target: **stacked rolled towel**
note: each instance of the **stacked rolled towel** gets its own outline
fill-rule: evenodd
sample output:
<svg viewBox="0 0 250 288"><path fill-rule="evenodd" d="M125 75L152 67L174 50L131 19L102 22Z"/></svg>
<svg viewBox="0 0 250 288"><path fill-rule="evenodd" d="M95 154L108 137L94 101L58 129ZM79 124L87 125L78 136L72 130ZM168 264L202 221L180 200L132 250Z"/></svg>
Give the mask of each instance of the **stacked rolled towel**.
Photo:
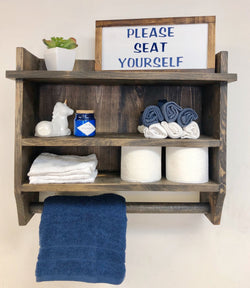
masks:
<svg viewBox="0 0 250 288"><path fill-rule="evenodd" d="M167 137L168 135L166 130L162 127L160 123L156 123L149 126L150 127L145 127L144 130L144 135L146 138L159 139L163 139Z"/></svg>
<svg viewBox="0 0 250 288"><path fill-rule="evenodd" d="M36 279L38 282L45 281L78 281L94 283L99 283L120 284L124 280L126 267L125 266L126 232L127 223L125 199L121 196L113 194L105 194L96 196L53 196L45 199L44 206L39 229L39 236L40 248L36 270Z"/></svg>
<svg viewBox="0 0 250 288"><path fill-rule="evenodd" d="M143 134L146 138L150 138L163 139L168 137L178 139L176 138L181 138L198 139L200 136L200 130L198 124L194 120L198 119L197 113L191 108L184 108L184 109L174 102L172 101L168 102L164 99L158 101L158 106L151 105L146 108L141 115L139 122L138 131Z"/></svg>
<svg viewBox="0 0 250 288"><path fill-rule="evenodd" d="M168 102L167 102L162 105L160 104L161 106L161 110L166 122L171 123L171 122L175 122L177 119L179 114L182 110L182 108L174 102L172 101ZM161 103L160 100L159 102Z"/></svg>
<svg viewBox="0 0 250 288"><path fill-rule="evenodd" d="M177 119L177 123L182 127L184 127L190 124L193 120L197 120L198 118L198 116L196 112L191 108L184 108L179 114Z"/></svg>
<svg viewBox="0 0 250 288"><path fill-rule="evenodd" d="M183 133L183 130L180 125L175 122L171 122L169 123L165 121L162 121L161 124L161 126L165 129L167 133L170 138L174 139L182 137Z"/></svg>
<svg viewBox="0 0 250 288"><path fill-rule="evenodd" d="M89 183L94 182L98 172L96 168L98 162L95 154L91 154L87 156L69 155L58 155L50 153L42 153L35 159L28 173L29 179L30 184L60 183Z"/></svg>
<svg viewBox="0 0 250 288"><path fill-rule="evenodd" d="M151 105L146 107L141 116L141 120L143 125L147 127L148 127L153 124L155 124L163 121L164 119L164 118L161 111L159 107L155 105Z"/></svg>
<svg viewBox="0 0 250 288"><path fill-rule="evenodd" d="M198 124L194 121L192 121L192 122L183 128L183 133L181 137L181 138L198 139L200 136L200 130Z"/></svg>
<svg viewBox="0 0 250 288"><path fill-rule="evenodd" d="M162 139L167 137L167 133L166 132L161 125L160 122L164 120L164 118L161 111L159 107L155 105L149 105L151 106L147 106L140 116L138 130L140 133L144 133L145 138L149 138Z"/></svg>

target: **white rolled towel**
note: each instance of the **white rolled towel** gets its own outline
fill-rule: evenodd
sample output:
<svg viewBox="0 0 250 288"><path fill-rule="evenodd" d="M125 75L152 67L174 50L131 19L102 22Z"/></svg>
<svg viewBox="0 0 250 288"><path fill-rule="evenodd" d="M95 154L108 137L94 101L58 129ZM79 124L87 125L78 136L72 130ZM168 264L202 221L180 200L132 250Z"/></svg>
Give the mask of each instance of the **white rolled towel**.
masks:
<svg viewBox="0 0 250 288"><path fill-rule="evenodd" d="M183 135L180 137L183 138L194 139L198 139L200 136L200 130L198 124L194 121L193 120L190 124L184 127L183 128Z"/></svg>
<svg viewBox="0 0 250 288"><path fill-rule="evenodd" d="M168 135L168 137L175 139L177 138L181 138L183 134L183 130L182 128L179 124L175 122L171 122L169 123L165 121L163 121L162 120L161 125L166 131Z"/></svg>
<svg viewBox="0 0 250 288"><path fill-rule="evenodd" d="M157 124L153 124L148 127L147 126L144 130L144 135L146 138L161 139L167 138L168 135L166 131L161 125L160 123L155 123Z"/></svg>
<svg viewBox="0 0 250 288"><path fill-rule="evenodd" d="M183 183L204 183L208 181L208 147L194 148L196 147L166 147L166 178L170 181L178 182Z"/></svg>
<svg viewBox="0 0 250 288"><path fill-rule="evenodd" d="M143 134L145 130L145 128L148 128L146 126L142 125L138 125L137 129L139 133L142 133Z"/></svg>
<svg viewBox="0 0 250 288"><path fill-rule="evenodd" d="M87 156L69 155L58 155L50 153L42 153L33 162L29 172L27 176L56 175L61 176L65 175L69 175L81 173L85 173L90 174L95 171L98 162L95 154L91 154Z"/></svg>
<svg viewBox="0 0 250 288"><path fill-rule="evenodd" d="M142 183L159 181L161 178L161 153L162 147L148 147L142 146L144 147L132 146L123 146L121 150L121 179L125 181L134 182L142 182Z"/></svg>

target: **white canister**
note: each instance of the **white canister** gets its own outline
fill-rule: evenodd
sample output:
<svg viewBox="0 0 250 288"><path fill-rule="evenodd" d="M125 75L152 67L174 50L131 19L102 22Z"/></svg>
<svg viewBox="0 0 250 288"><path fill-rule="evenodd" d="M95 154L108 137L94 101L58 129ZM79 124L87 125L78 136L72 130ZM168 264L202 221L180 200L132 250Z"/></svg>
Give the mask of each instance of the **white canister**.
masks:
<svg viewBox="0 0 250 288"><path fill-rule="evenodd" d="M170 181L178 182L183 183L203 183L208 182L209 177L208 166L208 147L195 148L193 147L166 147L166 178Z"/></svg>
<svg viewBox="0 0 250 288"><path fill-rule="evenodd" d="M129 146L128 146L121 147L121 179L125 181L134 182L144 182L142 183L159 181L161 178L161 154L162 148L160 147Z"/></svg>

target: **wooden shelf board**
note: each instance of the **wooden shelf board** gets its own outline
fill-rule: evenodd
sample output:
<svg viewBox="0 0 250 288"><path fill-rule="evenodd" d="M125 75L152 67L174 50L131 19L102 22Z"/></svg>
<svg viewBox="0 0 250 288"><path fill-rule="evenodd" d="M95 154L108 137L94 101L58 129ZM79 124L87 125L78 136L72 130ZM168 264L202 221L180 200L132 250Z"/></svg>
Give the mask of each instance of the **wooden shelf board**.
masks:
<svg viewBox="0 0 250 288"><path fill-rule="evenodd" d="M78 184L80 183L72 184L31 184L25 183L21 185L21 191L24 192L83 192L106 192L129 191L162 191L191 192L195 191L210 192L219 192L219 184L212 181L205 183L200 184L196 184L178 183L169 181L163 178L159 181L151 183L147 183L129 182L121 180L120 176L116 174L108 173L110 174L99 174L94 183Z"/></svg>
<svg viewBox="0 0 250 288"><path fill-rule="evenodd" d="M237 80L237 74L221 73L193 72L180 72L152 71L148 72L142 71L57 71L35 70L26 70L22 71L10 70L6 72L6 78L17 80L27 80L36 82L57 83L67 83L90 84L156 84L162 83L185 84L185 83L192 84L202 84L200 85L223 82L233 82Z"/></svg>
<svg viewBox="0 0 250 288"><path fill-rule="evenodd" d="M98 133L93 137L78 137L74 136L56 137L48 137L44 138L34 137L26 137L22 139L22 146L148 146L189 147L220 147L220 140L210 137L202 135L199 139L150 139L146 138L141 134L129 134L107 133Z"/></svg>

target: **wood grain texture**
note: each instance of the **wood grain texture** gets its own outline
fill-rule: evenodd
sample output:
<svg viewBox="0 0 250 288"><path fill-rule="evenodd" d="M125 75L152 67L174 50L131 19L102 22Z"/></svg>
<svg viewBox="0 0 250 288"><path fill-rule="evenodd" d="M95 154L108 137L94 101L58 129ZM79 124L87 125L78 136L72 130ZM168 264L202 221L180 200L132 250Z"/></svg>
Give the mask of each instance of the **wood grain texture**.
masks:
<svg viewBox="0 0 250 288"><path fill-rule="evenodd" d="M127 202L126 205L126 212L129 213L209 213L210 209L209 203L178 203L150 202ZM31 203L30 208L31 213L42 213L43 207L43 203L41 202L34 202L36 203Z"/></svg>

